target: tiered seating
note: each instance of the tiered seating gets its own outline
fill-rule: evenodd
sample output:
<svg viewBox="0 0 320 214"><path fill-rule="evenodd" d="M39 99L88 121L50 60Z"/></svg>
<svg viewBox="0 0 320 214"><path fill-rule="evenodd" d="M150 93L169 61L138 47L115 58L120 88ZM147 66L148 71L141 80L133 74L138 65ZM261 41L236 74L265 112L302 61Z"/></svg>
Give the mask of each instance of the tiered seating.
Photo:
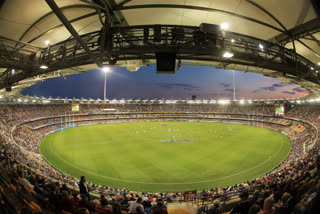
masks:
<svg viewBox="0 0 320 214"><path fill-rule="evenodd" d="M58 122L66 120L73 121L69 124L86 124L107 118L103 116L95 115L88 122L88 116L78 115L70 117L66 113L62 116L54 117L64 112L69 112L70 105L9 105L0 107L1 150L0 157L2 167L0 171L0 198L5 202L0 208L9 213L15 213L22 210L27 210L31 213L48 213L61 211L58 204L62 193L56 189L61 188L61 184L67 184L74 189L78 180L55 170L38 156L24 151L24 149L38 154L38 142L45 134L64 125ZM302 207L311 212L315 207L313 199L308 200L303 195L316 193L316 197L320 190L319 178L319 168L320 164L318 154L319 145L317 140L317 131L311 124L283 119L260 116L264 115L272 115L273 105L248 105L244 106L230 105L225 106L219 105L162 105L158 104L150 105L125 104L127 105L82 105L79 114L102 113L104 108L115 108L117 112L199 112L195 114L200 120L202 115L207 115L206 119L218 119L218 121L227 121L233 119L242 120L251 125L260 125L286 132L291 137L292 143L291 153L281 165L265 176L248 181L243 184L235 185L230 187L207 190L207 196L223 201L228 200L223 206L224 211L239 204L238 192L260 190L261 194L256 201L262 207L262 201L272 194L275 201L279 201L284 192L289 192L295 201L290 205L290 209L298 209ZM289 117L305 119L319 128L320 122L320 109L314 106L297 106L288 113ZM125 207L127 199L122 197L123 190L99 186L91 184L89 188L100 194L115 195L116 199ZM161 195L150 193L151 198L168 198L168 200L181 199L184 197L170 193ZM14 125L18 125L13 134L15 140L21 147L16 147L11 138L11 131ZM20 127L22 122L41 117L45 119L30 122ZM211 204L214 200L205 201L204 205ZM145 118L149 114L140 114L141 118ZM40 127L50 123L58 123L45 127ZM141 195L141 193L129 193L133 195ZM170 214L179 210L169 210ZM312 150L308 151L310 146L314 146ZM21 172L26 173L26 181L24 176ZM254 115L258 113L260 117ZM122 114L120 118L125 118ZM28 187L26 183L32 185ZM209 116L208 112L213 113ZM308 153L304 152L305 148Z"/></svg>

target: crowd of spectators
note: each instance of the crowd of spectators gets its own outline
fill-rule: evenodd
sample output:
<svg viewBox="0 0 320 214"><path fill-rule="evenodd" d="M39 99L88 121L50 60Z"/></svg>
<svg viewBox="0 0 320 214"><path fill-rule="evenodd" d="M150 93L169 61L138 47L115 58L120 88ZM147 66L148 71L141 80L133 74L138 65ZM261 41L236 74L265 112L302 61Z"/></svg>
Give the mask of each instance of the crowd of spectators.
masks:
<svg viewBox="0 0 320 214"><path fill-rule="evenodd" d="M55 125L38 128L42 125L61 121L61 117L32 122L32 129L24 126L18 127L14 133L15 142L23 147L17 146L11 138L12 127L25 121L37 118L45 118L57 116L62 112L70 111L70 105L9 105L0 107L0 115L1 137L0 152L1 164L15 182L34 190L36 194L36 200L44 207L52 205L59 210L68 210L72 213L81 212L86 213L85 208L91 212L106 209L115 213L122 209L126 210L130 213L148 212L157 207L156 213L165 212L165 206L162 202L182 199L181 193L146 193L128 192L127 190L87 184L89 191L104 195L98 200L89 200L85 194L72 194L72 190L78 187L79 180L63 174L48 164L39 154L38 146L39 140L49 132L61 127L61 123ZM295 131L295 123L292 125L268 124L269 128L273 128L288 133L291 139L292 149L286 160L275 169L261 178L250 180L244 183L224 188L214 188L201 192L203 197L219 198L223 195L240 192L241 201L237 207L233 209L232 213L310 213L319 208L317 203L320 192L319 173L320 159L318 155L318 143L313 145L316 136L316 132L311 125L305 124L301 130ZM263 115L272 115L274 106L266 105L227 106L215 105L147 105L114 105L110 106L88 105L83 105L80 114L97 113L103 113L103 108L115 108L117 112L205 112L243 114L252 115L256 114ZM320 110L314 106L297 106L288 112L287 116L307 120L319 128L320 122ZM209 213L221 213L221 206L217 200L205 211ZM68 116L74 121L68 125L76 124L76 120L84 120L84 116ZM281 119L264 117L264 120L282 123ZM259 122L259 116L250 125L256 125L267 126ZM253 190L255 190L253 197L248 198L248 192ZM95 119L104 119L104 116L95 116ZM86 124L91 122L82 121L78 124ZM304 152L311 144L313 148Z"/></svg>

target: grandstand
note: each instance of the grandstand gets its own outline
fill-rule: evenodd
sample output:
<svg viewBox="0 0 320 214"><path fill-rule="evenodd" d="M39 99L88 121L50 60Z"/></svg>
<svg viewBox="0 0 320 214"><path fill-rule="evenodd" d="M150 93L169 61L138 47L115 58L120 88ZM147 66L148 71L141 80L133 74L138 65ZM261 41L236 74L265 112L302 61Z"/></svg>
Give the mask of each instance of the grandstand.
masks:
<svg viewBox="0 0 320 214"><path fill-rule="evenodd" d="M320 178L319 131L320 125L319 50L320 8L318 1L308 0L291 0L262 2L254 1L215 1L215 5L210 1L199 2L118 0L75 0L17 1L0 0L0 52L0 213L116 213L153 213L193 213L319 213ZM23 96L20 91L38 82L53 78L63 78L67 75L85 72L106 66L126 67L131 71L137 71L140 67L157 64L157 72L174 72L176 61L178 70L185 65L203 65L232 70L260 73L288 83L296 83L309 90L309 96L297 99L221 100L179 100L156 99L152 100L108 100L105 94L104 100L39 97ZM80 170L73 171L61 166L52 156L53 150L45 151L45 145L56 146L54 134L68 134L70 130L92 127L99 124L105 129L113 130L114 125L125 126L132 135L126 135L119 141L130 141L131 145L120 144L118 150L124 153L137 153L131 160L115 152L109 162L100 165L107 165L111 173L115 166L111 162L122 162L126 164L120 171L119 177L108 179L94 179L91 173L76 165ZM201 159L192 162L192 157L186 156L184 161L194 167L185 169L195 181L177 174L164 172L163 178L138 168L146 161L162 161L173 167L183 156L188 144L199 143ZM210 147L203 146L214 140L210 137L208 142L199 138L208 138L199 131L196 124L206 124L206 132L228 145L223 147L230 155L219 157L228 168L221 167L217 177L222 177L225 183L216 182L216 177L203 183L203 175L213 175L209 168L218 159L205 158ZM253 131L241 139L237 134L245 131L244 126L250 130L267 130L270 135L256 136L266 145L272 142L271 137L281 136L291 142L284 151L276 139L275 150L264 159L267 151L263 146L250 146L252 153L239 161L231 164L231 158L246 152L249 139L254 137ZM141 151L146 157L136 164L130 163L142 156L132 148L146 137L145 132L153 132L155 124L160 128L154 130L161 136L155 145L145 144L150 150ZM278 153L283 155L264 169L259 163L246 168L240 173L234 172L235 167L241 169L246 160L261 156L259 160L271 160ZM157 158L150 155L152 151L169 144L180 149ZM226 16L236 27L229 31L219 26ZM94 154L84 154L80 158L98 159L98 150L105 147L99 145ZM239 138L239 152L236 145L226 143L231 135ZM105 130L104 141L117 141ZM88 164L88 168L96 167L97 172L107 169ZM68 151L70 156L64 156L64 161L77 155ZM274 109L279 106L286 109L286 113ZM180 173L182 167L170 169ZM231 178L235 174L242 174L238 179ZM129 124L139 128L130 130ZM162 166L153 165L161 172ZM254 174L249 173L251 168L256 169ZM131 136L138 136L135 142ZM127 180L136 176L137 180ZM216 143L212 148L219 148ZM158 137L154 135L147 140ZM126 171L130 178L125 177ZM103 154L109 151L99 151Z"/></svg>

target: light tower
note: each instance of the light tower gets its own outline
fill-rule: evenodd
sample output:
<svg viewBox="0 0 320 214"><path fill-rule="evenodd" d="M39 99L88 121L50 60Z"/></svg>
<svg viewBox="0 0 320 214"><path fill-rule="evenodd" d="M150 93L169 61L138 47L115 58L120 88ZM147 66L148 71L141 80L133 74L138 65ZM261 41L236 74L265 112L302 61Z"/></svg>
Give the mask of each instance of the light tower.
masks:
<svg viewBox="0 0 320 214"><path fill-rule="evenodd" d="M111 71L110 70L110 68L105 66L105 67L102 68L102 70L105 74L104 87L104 101L106 101L106 82L107 72Z"/></svg>

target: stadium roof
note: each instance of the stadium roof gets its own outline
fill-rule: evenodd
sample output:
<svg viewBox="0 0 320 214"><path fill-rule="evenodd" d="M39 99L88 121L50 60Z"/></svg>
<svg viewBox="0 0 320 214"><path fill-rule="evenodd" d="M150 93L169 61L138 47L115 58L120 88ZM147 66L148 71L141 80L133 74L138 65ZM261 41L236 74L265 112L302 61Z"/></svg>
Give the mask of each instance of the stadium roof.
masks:
<svg viewBox="0 0 320 214"><path fill-rule="evenodd" d="M82 72L100 67L104 64L109 64L113 66L127 66L128 70L136 71L139 67L156 63L156 52L175 52L179 64L209 65L219 68L241 70L247 72L256 72L275 77L285 82L295 82L307 88L312 96L319 96L320 92L318 88L320 65L320 20L317 14L320 14L320 3L316 0L270 0L266 1L250 0L183 0L45 0L1 0L0 5L0 49L1 53L0 62L0 86L2 96L17 96L22 89L44 79ZM234 58L227 59L219 55L225 51L236 53ZM217 29L216 25L227 27L226 29ZM47 65L49 69L40 69L43 64ZM9 91L13 88L12 92L6 93L4 87ZM201 32L198 38L195 32Z"/></svg>

